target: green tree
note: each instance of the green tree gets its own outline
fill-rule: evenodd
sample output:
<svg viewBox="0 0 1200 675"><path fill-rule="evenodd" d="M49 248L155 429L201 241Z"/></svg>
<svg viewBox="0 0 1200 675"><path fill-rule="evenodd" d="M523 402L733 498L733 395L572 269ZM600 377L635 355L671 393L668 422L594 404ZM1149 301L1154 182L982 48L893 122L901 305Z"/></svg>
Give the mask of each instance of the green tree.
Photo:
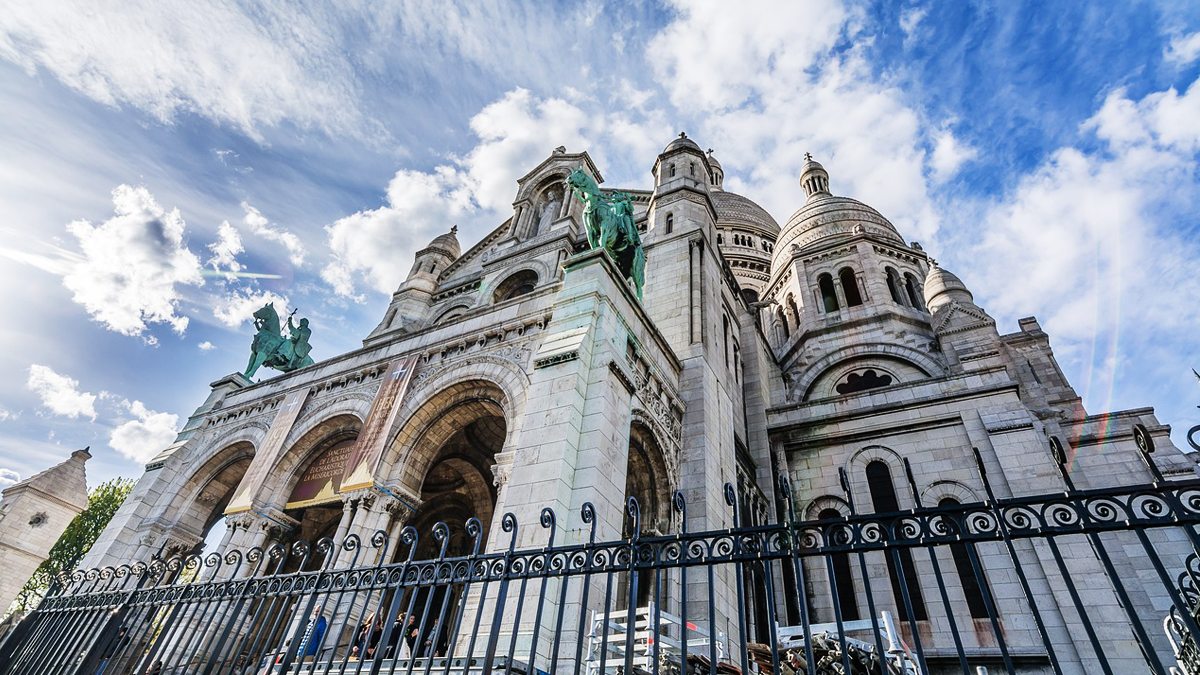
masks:
<svg viewBox="0 0 1200 675"><path fill-rule="evenodd" d="M73 570L97 539L133 488L134 480L117 478L98 485L89 493L87 506L71 522L50 550L48 557L37 569L19 593L10 610L22 612L32 609L45 594L59 573Z"/></svg>

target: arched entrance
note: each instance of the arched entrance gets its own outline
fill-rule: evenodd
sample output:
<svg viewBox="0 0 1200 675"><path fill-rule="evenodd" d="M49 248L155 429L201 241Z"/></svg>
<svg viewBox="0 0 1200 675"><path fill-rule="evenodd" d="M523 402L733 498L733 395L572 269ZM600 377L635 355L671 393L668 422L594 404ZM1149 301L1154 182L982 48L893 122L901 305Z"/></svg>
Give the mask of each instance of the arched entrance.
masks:
<svg viewBox="0 0 1200 675"><path fill-rule="evenodd" d="M449 408L442 413L449 423L458 428L435 448L431 443L423 447L432 454L420 487L421 505L410 522L422 536L417 554L419 558L435 557L441 545L428 535L438 521L446 522L451 534L446 555L462 555L471 552L472 543L466 532L466 522L474 516L482 525L481 551L486 544L486 538L495 510L497 495L493 470L507 434L507 423L498 407L485 401L474 401Z"/></svg>
<svg viewBox="0 0 1200 675"><path fill-rule="evenodd" d="M224 512L251 463L255 448L248 442L238 442L224 448L213 455L177 492L184 499L171 505L170 509L177 514L172 532L155 554L164 557L199 549L207 554L219 548L226 535Z"/></svg>
<svg viewBox="0 0 1200 675"><path fill-rule="evenodd" d="M640 536L650 536L667 533L670 524L671 492L667 470L662 449L649 427L640 420L635 420L631 426L626 472L626 497L635 497L639 505L641 521ZM638 573L637 588L635 600L637 607L645 607L655 598L656 592L654 586L655 576L652 570L646 569ZM627 608L629 599L628 580L622 580L618 608ZM626 517L622 535L628 539L633 535L631 521Z"/></svg>
<svg viewBox="0 0 1200 675"><path fill-rule="evenodd" d="M302 437L295 445L291 454L298 459L297 471L290 478L284 509L284 514L298 522L282 544L304 541L314 544L324 537L335 538L343 518L344 508L340 484L346 460L354 446L361 427L360 419L352 415L339 415L322 423ZM303 565L306 570L318 569L324 561L315 551ZM289 566L299 570L302 561L294 560Z"/></svg>
<svg viewBox="0 0 1200 675"><path fill-rule="evenodd" d="M475 517L481 522L480 551L485 549L487 536L496 510L498 491L494 481L497 456L504 448L509 428L504 409L505 394L495 385L478 380L450 386L429 399L406 422L393 446L398 449L388 474L405 488L420 495L421 504L408 522L420 534L415 557L420 560L438 557L442 544L432 535L436 523L445 522L450 536L446 545L446 556L462 556L472 552L473 542L466 530L468 520ZM463 602L461 585L432 586L400 598L399 613L412 621L419 634L427 637L414 647L419 655L441 654L447 647L449 629ZM406 546L397 545L392 555L398 560L409 554Z"/></svg>

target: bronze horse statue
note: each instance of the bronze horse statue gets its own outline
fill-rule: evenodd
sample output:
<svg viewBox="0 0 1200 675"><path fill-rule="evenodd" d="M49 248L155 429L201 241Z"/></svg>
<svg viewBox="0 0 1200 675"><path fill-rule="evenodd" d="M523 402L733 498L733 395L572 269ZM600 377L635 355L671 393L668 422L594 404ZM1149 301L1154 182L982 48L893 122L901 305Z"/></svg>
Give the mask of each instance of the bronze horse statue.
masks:
<svg viewBox="0 0 1200 675"><path fill-rule="evenodd" d="M583 219L590 249L601 248L605 250L626 279L633 281L638 299L642 300L646 258L635 223L632 203L628 194L616 192L605 195L594 180L580 168L575 168L567 178L572 194L584 204Z"/></svg>
<svg viewBox="0 0 1200 675"><path fill-rule="evenodd" d="M287 322L288 336L282 334L279 316L272 303L268 303L253 313L256 334L251 345L252 352L245 374L246 378L252 378L259 367L264 365L283 372L287 372L315 363L309 355L311 348L308 340L312 330L308 328L308 319L302 318L298 325L294 324L290 315Z"/></svg>

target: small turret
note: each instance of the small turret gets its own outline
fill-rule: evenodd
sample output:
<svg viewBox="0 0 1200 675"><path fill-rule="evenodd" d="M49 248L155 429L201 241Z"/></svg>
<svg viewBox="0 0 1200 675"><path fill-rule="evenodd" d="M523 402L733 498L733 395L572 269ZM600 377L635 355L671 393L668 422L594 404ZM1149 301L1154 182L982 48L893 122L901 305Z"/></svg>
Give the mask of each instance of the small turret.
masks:
<svg viewBox="0 0 1200 675"><path fill-rule="evenodd" d="M422 321L437 286L439 274L461 255L461 247L456 234L458 229L456 224L449 231L434 238L427 246L416 253L414 263L406 279L393 295L391 302L383 320L372 332L370 337L395 329L402 329L413 323Z"/></svg>
<svg viewBox="0 0 1200 675"><path fill-rule="evenodd" d="M940 308L953 302L974 307L973 296L969 290L959 277L937 265L933 260L923 286L923 294L927 309L932 315Z"/></svg>
<svg viewBox="0 0 1200 675"><path fill-rule="evenodd" d="M800 182L805 192L808 203L818 197L831 195L829 188L829 174L819 162L815 161L810 153L805 153L806 161L802 168Z"/></svg>
<svg viewBox="0 0 1200 675"><path fill-rule="evenodd" d="M708 159L700 146L681 132L677 138L667 145L659 156L654 167L656 188L672 188L676 185L680 185L707 190L711 182L711 175Z"/></svg>
<svg viewBox="0 0 1200 675"><path fill-rule="evenodd" d="M715 191L723 191L723 180L724 176L722 166L715 157L711 148L707 152L707 159L709 164L710 178L710 190Z"/></svg>

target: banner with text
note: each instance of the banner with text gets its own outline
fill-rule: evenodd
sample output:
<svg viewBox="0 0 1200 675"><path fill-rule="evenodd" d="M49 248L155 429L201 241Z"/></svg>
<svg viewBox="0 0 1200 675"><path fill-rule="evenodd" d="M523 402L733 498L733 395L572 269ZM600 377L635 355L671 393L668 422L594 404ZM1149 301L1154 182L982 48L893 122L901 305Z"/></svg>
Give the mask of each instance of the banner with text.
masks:
<svg viewBox="0 0 1200 675"><path fill-rule="evenodd" d="M364 426L346 463L341 485L342 492L369 487L374 484L374 472L385 451L389 432L394 423L415 370L420 355L414 355L394 361L390 364L370 409Z"/></svg>

